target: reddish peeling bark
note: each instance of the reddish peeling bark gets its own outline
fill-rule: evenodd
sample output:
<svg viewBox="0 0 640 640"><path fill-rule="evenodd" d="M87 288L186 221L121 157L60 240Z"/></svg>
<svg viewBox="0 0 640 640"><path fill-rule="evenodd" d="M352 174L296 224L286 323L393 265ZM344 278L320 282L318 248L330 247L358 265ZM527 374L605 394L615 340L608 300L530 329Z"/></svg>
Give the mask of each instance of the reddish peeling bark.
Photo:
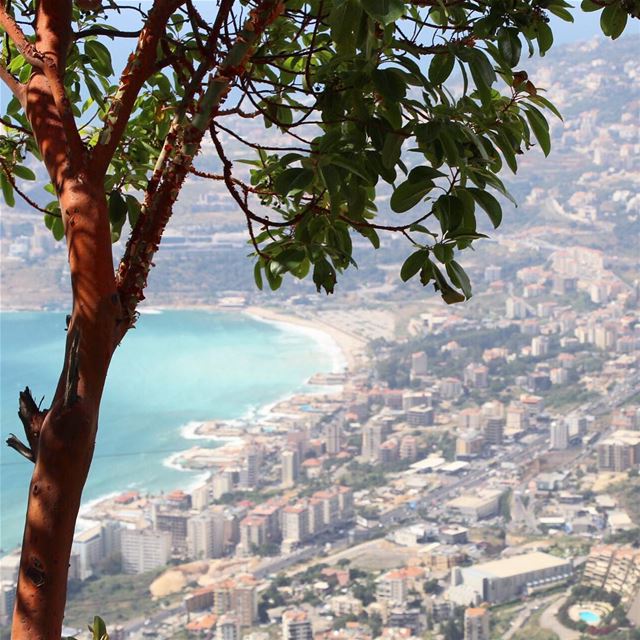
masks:
<svg viewBox="0 0 640 640"><path fill-rule="evenodd" d="M0 79L7 84L22 104L59 200L68 251L73 297L63 367L49 411L40 411L27 388L20 396L20 415L29 446L12 436L7 443L34 463L23 541L12 633L12 640L59 640L65 608L68 567L75 524L94 449L101 398L110 360L116 347L135 320L137 304L142 300L147 276L174 203L202 140L233 82L245 73L248 59L263 32L283 12L282 0L262 0L251 12L222 64L207 60L186 95L175 124L181 138L175 145L167 143L146 194L143 211L134 229L116 279L112 260L110 225L103 184L105 173L122 135L139 90L153 72L156 47L170 16L184 0L156 0L134 55L125 70L98 143L90 154L79 135L62 78L71 37L71 0L39 0L37 5L35 46L27 40L0 0L0 24L33 67L33 74L25 85L0 66ZM233 0L222 0L211 38L217 40ZM198 103L197 98L205 74L216 69ZM208 43L215 50L216 42Z"/></svg>
<svg viewBox="0 0 640 640"><path fill-rule="evenodd" d="M101 180L90 175L81 157L77 173L69 161L65 133L44 74L36 74L28 86L27 112L52 179L58 190L68 248L73 296L73 304L62 371L50 410L46 413L33 416L34 428L30 440L36 461L30 488L12 633L14 640L60 639L66 596L68 564L78 509L93 453L101 397L110 360L116 344L115 335L120 312L119 298L116 294L107 207Z"/></svg>
<svg viewBox="0 0 640 640"><path fill-rule="evenodd" d="M62 76L70 35L71 2L42 0L38 3L36 48L30 53L35 63L42 62L22 90L24 108L33 130L46 167L58 194L68 248L73 297L73 304L62 371L49 412L38 412L27 391L21 395L21 416L35 463L30 488L12 632L13 640L59 640L64 612L69 558L80 500L93 454L101 396L110 360L116 344L116 327L121 314L115 286L107 206L101 174L92 175L88 167L86 150L79 137L67 98L62 89Z"/></svg>
<svg viewBox="0 0 640 640"><path fill-rule="evenodd" d="M115 332L119 314L118 298L115 294L105 199L101 190L84 182L68 180L59 198L66 212L74 296L74 306L69 326L64 365L53 401L37 435L37 454L30 488L12 633L13 640L59 640L66 598L68 563L81 496L93 454L101 396L108 367L115 344Z"/></svg>

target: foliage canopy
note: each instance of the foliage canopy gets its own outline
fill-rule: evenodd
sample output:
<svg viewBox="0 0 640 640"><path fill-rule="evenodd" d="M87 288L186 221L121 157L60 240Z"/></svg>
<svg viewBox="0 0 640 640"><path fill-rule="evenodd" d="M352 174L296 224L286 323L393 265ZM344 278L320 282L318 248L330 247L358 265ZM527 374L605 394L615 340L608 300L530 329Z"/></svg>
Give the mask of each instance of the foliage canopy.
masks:
<svg viewBox="0 0 640 640"><path fill-rule="evenodd" d="M106 162L104 182L113 241L119 238L127 219L134 230L124 260L130 259L137 229L149 223L154 193L172 165L206 179L223 181L245 217L254 256L256 285L277 289L287 273L300 279L310 274L319 291L333 292L338 274L352 264L352 234L364 235L377 249L382 230L404 234L409 252L400 272L403 281L418 276L423 286L432 283L448 304L471 297L471 283L459 261L459 254L485 236L477 230L477 215L486 215L495 228L502 220L501 198L510 197L499 175L504 168L516 172L519 156L537 144L546 156L551 149L547 114L561 116L522 67L524 56L545 55L554 42L549 16L572 22L569 3L562 0L310 0L219 2L212 20L204 15L204 3L156 1L150 11L95 0L82 0L72 10L73 35L65 61L64 86L81 142L78 148L97 163ZM0 183L6 204L13 206L16 192L28 200L20 181L36 179L24 158L41 154L18 96L7 104L0 141ZM1 64L6 81L27 83L36 65L28 28L35 11L33 1L13 0L4 10L20 20L26 40L11 38L10 23L5 24ZM584 0L582 10L600 11L603 32L614 39L622 33L629 17L639 17L640 2L625 0L595 2ZM278 132L281 144L272 147L241 138L234 125L249 117ZM213 141L222 168L219 174L201 172L193 161L205 129ZM115 78L111 50L137 36L138 44L119 80ZM250 172L238 171L226 153L222 135L246 145ZM45 207L44 221L58 240L64 236L64 221L57 198ZM118 13L140 24L140 30L123 32L113 26ZM389 195L393 217L379 215L376 195ZM144 60L145 36L154 27L156 36L149 64ZM46 187L55 197L56 184Z"/></svg>

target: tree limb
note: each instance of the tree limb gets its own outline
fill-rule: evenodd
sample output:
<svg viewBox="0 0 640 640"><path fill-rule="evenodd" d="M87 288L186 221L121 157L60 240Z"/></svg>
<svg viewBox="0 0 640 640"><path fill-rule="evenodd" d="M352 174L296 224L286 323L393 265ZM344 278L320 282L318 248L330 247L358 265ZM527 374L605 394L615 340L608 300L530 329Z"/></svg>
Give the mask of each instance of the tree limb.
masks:
<svg viewBox="0 0 640 640"><path fill-rule="evenodd" d="M72 33L71 27L72 5L71 0L42 0L37 4L36 19L36 41L38 48L29 43L30 53L41 64L35 66L45 77L64 132L69 152L67 161L72 172L76 172L84 165L86 149L78 131L70 102L64 86L64 76L66 61Z"/></svg>
<svg viewBox="0 0 640 640"><path fill-rule="evenodd" d="M26 97L26 85L18 81L4 66L0 65L0 78L24 108Z"/></svg>
<svg viewBox="0 0 640 640"><path fill-rule="evenodd" d="M198 103L196 112L190 121L177 123L185 135L179 144L169 150L165 144L166 159L160 169L160 175L154 175L149 184L141 213L130 237L116 276L118 289L125 320L121 329L123 335L135 322L137 305L143 299L152 260L159 246L164 229L172 213L172 208L191 166L192 160L199 150L203 137L234 82L245 74L251 54L269 25L276 20L283 10L283 2L279 0L261 0L251 12L236 40L214 75L210 77L205 91ZM233 4L224 0L221 6Z"/></svg>
<svg viewBox="0 0 640 640"><path fill-rule="evenodd" d="M136 50L130 57L122 73L117 91L112 100L97 144L92 152L91 167L96 176L103 176L122 137L140 90L145 82L156 70L155 63L157 46L165 30L169 18L185 0L155 0L146 22L140 34Z"/></svg>
<svg viewBox="0 0 640 640"><path fill-rule="evenodd" d="M79 40L91 36L102 36L122 38L135 38L139 37L141 32L140 30L134 31L123 31L116 29L112 29L100 26L94 26L79 31L74 34L74 40Z"/></svg>
<svg viewBox="0 0 640 640"><path fill-rule="evenodd" d="M16 184L15 178L11 173L5 162L0 158L0 167L7 178L11 184L13 188L20 196L25 202L33 208L43 213L51 215L56 216L56 214L45 209L41 207L33 200L22 191Z"/></svg>
<svg viewBox="0 0 640 640"><path fill-rule="evenodd" d="M12 432L6 440L6 444L28 460L35 463L36 459L35 455L32 450L19 439Z"/></svg>
<svg viewBox="0 0 640 640"><path fill-rule="evenodd" d="M42 55L38 52L33 44L29 41L24 33L13 17L7 10L3 1L0 5L0 25L5 32L28 63L38 68L42 68Z"/></svg>
<svg viewBox="0 0 640 640"><path fill-rule="evenodd" d="M15 124L4 118L0 116L0 124L5 127L24 133L32 137L32 131L20 125Z"/></svg>

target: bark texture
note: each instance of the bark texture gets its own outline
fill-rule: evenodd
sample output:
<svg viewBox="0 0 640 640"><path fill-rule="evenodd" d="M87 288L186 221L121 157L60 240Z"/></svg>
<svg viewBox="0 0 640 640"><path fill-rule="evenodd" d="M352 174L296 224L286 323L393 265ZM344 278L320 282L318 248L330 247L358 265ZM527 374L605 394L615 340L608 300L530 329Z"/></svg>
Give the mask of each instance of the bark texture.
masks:
<svg viewBox="0 0 640 640"><path fill-rule="evenodd" d="M120 317L120 307L114 280L106 202L102 189L81 178L67 179L60 195L69 246L69 256L74 298L62 371L52 404L38 431L34 471L31 481L12 634L13 639L59 640L66 598L68 563L81 496L93 454L101 396L109 364L115 345L116 328Z"/></svg>
<svg viewBox="0 0 640 640"><path fill-rule="evenodd" d="M100 403L109 364L115 348L134 323L150 269L175 201L201 143L233 83L245 74L248 60L266 29L283 12L282 0L261 0L251 12L220 63L206 56L185 95L146 192L142 214L135 225L116 278L112 259L110 224L104 186L105 173L122 136L139 90L154 69L155 54L169 17L185 0L155 0L133 56L125 69L99 141L89 152L80 135L63 85L66 56L71 40L71 0L40 0L36 3L35 44L30 43L0 1L0 24L34 69L27 83L20 83L9 74L0 75L23 106L45 165L58 196L68 252L73 298L62 370L50 409L41 412L27 388L20 396L20 415L29 445L12 436L7 443L34 463L25 527L12 632L12 640L60 640L64 612L69 561L76 520L95 445ZM208 47L215 52L221 30L234 1L221 0ZM203 88L200 84L206 74L212 74Z"/></svg>
<svg viewBox="0 0 640 640"><path fill-rule="evenodd" d="M110 360L116 344L115 337L120 311L114 276L108 215L102 175L91 173L85 148L80 139L62 85L62 71L69 42L70 2L41 1L38 5L36 51L31 53L36 68L24 90L23 104L51 180L57 190L67 243L73 298L62 370L50 409L46 413L37 411L21 396L21 415L35 464L30 488L12 632L13 640L59 640L64 612L69 559L76 519L84 486L93 454L101 396Z"/></svg>

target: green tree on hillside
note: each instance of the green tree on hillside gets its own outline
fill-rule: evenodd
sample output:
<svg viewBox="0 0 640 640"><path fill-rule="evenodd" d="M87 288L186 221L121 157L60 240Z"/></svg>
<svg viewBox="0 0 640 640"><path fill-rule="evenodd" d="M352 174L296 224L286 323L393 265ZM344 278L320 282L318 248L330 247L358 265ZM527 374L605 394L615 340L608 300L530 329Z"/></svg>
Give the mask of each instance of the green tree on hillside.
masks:
<svg viewBox="0 0 640 640"><path fill-rule="evenodd" d="M67 243L73 297L63 367L50 408L42 411L27 388L20 395L20 415L27 443L12 435L8 444L34 463L13 626L13 638L59 639L65 603L69 554L82 491L91 464L103 388L112 354L136 321L150 269L187 176L223 183L246 224L257 285L278 289L284 277L311 277L319 291L333 292L340 272L352 265L352 235L361 235L377 248L381 231L402 234L409 254L399 276L433 285L448 304L471 296L471 287L459 255L485 236L476 229L476 215L486 215L495 228L503 216L498 197L510 197L498 175L504 168L516 172L519 156L535 145L548 155L551 141L545 113L558 113L522 67L522 55L545 54L553 43L550 15L570 21L569 4L563 0L223 0L214 4L183 0L152 0L149 10L105 0L2 0L0 5L0 78L12 94L0 123L0 189L9 208L18 197L41 212L54 237ZM639 0L584 0L583 10L601 11L603 32L616 39L630 18L640 16ZM26 161L30 155L45 165L52 202L41 208L25 191L23 181L36 178ZM244 139L235 129L248 119L276 133L274 145ZM219 171L202 171L196 158L205 138L214 145ZM230 140L247 147L249 176L229 157ZM125 231L130 235L120 263L114 271L110 244ZM392 219L377 217L376 193L389 191ZM132 51L123 70L115 74L110 51L117 47ZM138 25L129 32L115 27L120 13Z"/></svg>

